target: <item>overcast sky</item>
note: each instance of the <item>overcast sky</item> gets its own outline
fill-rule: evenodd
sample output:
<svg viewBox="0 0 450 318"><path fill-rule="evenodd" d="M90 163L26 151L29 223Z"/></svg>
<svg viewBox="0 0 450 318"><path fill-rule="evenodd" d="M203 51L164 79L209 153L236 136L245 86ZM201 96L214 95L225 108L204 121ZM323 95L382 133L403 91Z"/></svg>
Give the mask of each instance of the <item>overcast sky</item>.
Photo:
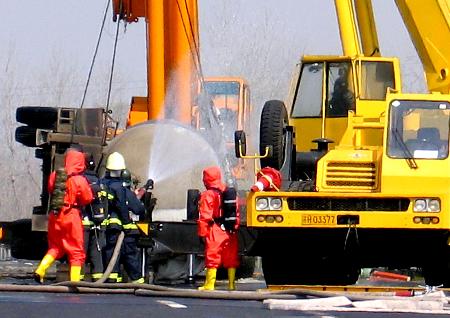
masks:
<svg viewBox="0 0 450 318"><path fill-rule="evenodd" d="M246 77L252 87L255 104L270 98L284 98L288 90L289 78L295 64L302 54L339 54L341 51L333 0L199 0L202 63L205 75L233 75ZM50 72L49 65L52 60L60 59L84 81L89 67L107 0L22 0L10 1L2 0L3 26L0 30L0 58L13 57L19 77L44 76ZM392 0L374 0L382 53L387 56L396 55L402 57L403 67L410 79L405 78L406 88L422 87L417 82L417 76L421 72L417 58ZM116 67L119 81L126 86L123 99L128 101L132 94L145 94L145 41L144 22L128 25L126 32L121 28ZM112 21L110 10L96 70L107 70L111 59L115 25ZM40 86L38 79L33 83L27 81L20 93L35 99L36 90L29 90ZM45 94L45 88L39 92Z"/></svg>

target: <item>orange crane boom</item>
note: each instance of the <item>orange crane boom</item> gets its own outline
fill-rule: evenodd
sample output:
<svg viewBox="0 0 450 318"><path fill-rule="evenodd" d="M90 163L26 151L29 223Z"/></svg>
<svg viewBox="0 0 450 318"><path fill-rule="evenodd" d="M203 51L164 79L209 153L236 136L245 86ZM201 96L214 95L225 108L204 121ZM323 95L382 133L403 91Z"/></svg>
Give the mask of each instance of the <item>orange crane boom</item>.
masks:
<svg viewBox="0 0 450 318"><path fill-rule="evenodd" d="M136 22L141 18L145 18L147 39L147 79L148 93L146 97L133 97L127 125L131 126L144 121L159 119L173 119L190 125L194 98L197 93L201 75L199 51L198 13L197 6L197 0L155 0L113 0L114 21L118 19L130 23Z"/></svg>

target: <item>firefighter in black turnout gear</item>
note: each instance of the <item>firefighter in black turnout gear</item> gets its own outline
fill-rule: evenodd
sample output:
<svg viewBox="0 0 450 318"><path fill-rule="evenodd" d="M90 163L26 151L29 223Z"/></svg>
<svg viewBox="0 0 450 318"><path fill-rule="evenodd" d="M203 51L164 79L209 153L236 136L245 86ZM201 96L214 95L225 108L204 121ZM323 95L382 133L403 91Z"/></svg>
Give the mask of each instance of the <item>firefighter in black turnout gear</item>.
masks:
<svg viewBox="0 0 450 318"><path fill-rule="evenodd" d="M132 222L123 226L125 234L125 236L120 256L120 263L124 265L127 274L131 277L131 275L136 276L139 272L140 277L137 281L133 279L134 282L143 283L144 281L141 271L141 263L142 261L138 244L140 233L135 222L145 219L145 206L141 200L140 201L131 188L132 182L132 177L129 170L126 169L122 171L122 177L123 185L126 189L126 203L129 211L129 215Z"/></svg>
<svg viewBox="0 0 450 318"><path fill-rule="evenodd" d="M84 175L88 181L94 196L94 200L82 210L82 219L84 239L84 248L86 256L86 261L82 278L86 279L85 274L88 272L87 269L90 265L91 280L95 281L101 278L104 270L104 267L102 257L102 251L106 244L105 231L105 222L107 203L107 198L101 198L102 195L108 195L104 190L102 194L102 191L98 177L95 171L95 162L93 156L86 156L86 166L87 168Z"/></svg>
<svg viewBox="0 0 450 318"><path fill-rule="evenodd" d="M120 263L122 263L130 279L133 283L144 283L141 270L141 260L137 242L139 235L138 228L130 216L130 212L139 217L143 217L145 213L144 205L139 201L134 193L124 185L123 176L126 167L124 158L120 153L114 152L108 156L106 164L106 173L105 177L101 182L106 185L111 196L108 209L109 217L107 221L106 236L106 246L104 250L105 264L109 264L119 235L121 231L125 231L125 237L121 249L120 257L115 264L111 273L108 278L108 282L121 282L121 276L119 275L120 269Z"/></svg>

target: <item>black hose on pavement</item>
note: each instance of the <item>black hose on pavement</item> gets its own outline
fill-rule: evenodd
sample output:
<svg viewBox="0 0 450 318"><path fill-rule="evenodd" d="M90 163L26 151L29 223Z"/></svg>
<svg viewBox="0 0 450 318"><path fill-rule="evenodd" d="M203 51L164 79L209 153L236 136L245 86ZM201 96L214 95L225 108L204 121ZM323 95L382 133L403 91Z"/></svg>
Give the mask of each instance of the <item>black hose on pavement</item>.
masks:
<svg viewBox="0 0 450 318"><path fill-rule="evenodd" d="M95 282L96 285L101 284L105 282L108 278L114 266L115 265L120 254L121 248L124 238L125 233L122 230L115 245L111 259L105 271L100 279Z"/></svg>

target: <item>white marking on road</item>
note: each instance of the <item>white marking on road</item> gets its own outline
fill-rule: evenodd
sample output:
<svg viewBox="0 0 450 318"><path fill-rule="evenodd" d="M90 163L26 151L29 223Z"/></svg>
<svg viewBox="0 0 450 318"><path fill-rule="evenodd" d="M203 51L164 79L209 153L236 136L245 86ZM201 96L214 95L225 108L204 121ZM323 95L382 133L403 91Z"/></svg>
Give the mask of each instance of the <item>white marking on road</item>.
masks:
<svg viewBox="0 0 450 318"><path fill-rule="evenodd" d="M182 304L177 303L173 301L159 300L157 300L157 302L170 307L173 308L186 308L188 307Z"/></svg>

